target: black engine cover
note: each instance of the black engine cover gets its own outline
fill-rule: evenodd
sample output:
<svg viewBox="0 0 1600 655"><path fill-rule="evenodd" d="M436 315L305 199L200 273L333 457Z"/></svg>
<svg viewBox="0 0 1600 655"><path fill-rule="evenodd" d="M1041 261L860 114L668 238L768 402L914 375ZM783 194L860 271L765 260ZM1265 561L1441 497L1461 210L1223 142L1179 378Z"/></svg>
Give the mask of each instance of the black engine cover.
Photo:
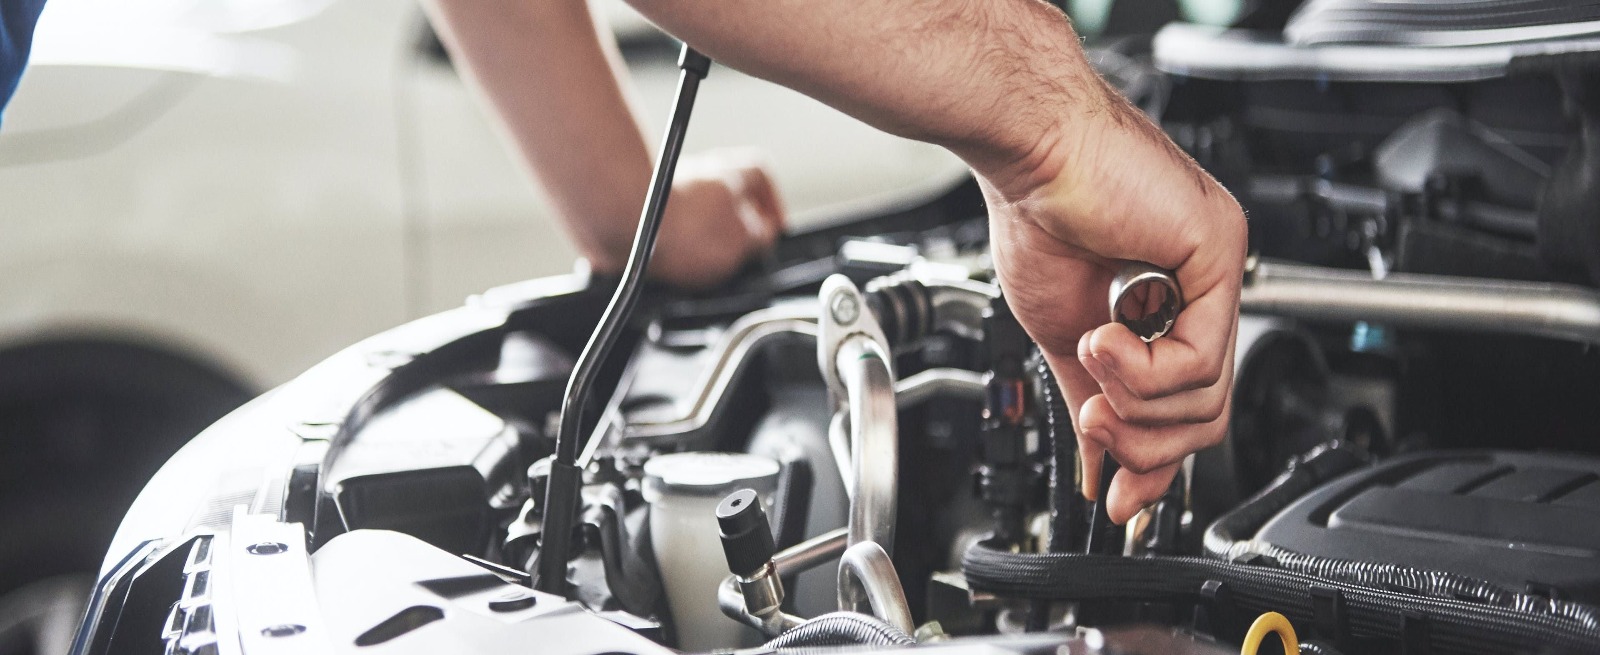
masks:
<svg viewBox="0 0 1600 655"><path fill-rule="evenodd" d="M1462 451L1425 453L1399 457L1338 479L1296 501L1268 523L1255 535L1259 540L1302 553L1332 558L1381 562L1467 575L1495 582L1511 590L1552 593L1563 599L1600 603L1600 458L1567 454Z"/></svg>

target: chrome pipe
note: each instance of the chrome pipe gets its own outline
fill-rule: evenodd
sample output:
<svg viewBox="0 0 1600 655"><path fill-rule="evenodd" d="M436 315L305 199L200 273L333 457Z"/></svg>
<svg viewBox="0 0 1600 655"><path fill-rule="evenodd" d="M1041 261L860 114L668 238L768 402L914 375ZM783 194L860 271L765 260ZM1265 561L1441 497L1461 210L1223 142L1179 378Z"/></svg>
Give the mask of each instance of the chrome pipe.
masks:
<svg viewBox="0 0 1600 655"><path fill-rule="evenodd" d="M780 576L790 576L826 563L839 556L846 549L848 528L837 528L780 551L773 556L773 564Z"/></svg>
<svg viewBox="0 0 1600 655"><path fill-rule="evenodd" d="M1396 273L1376 281L1364 272L1288 264L1257 262L1249 268L1241 294L1241 308L1244 312L1282 316L1315 321L1368 321L1402 327L1537 336L1600 345L1600 292L1567 284L1517 282L1474 278Z"/></svg>
<svg viewBox="0 0 1600 655"><path fill-rule="evenodd" d="M903 378L895 384L896 403L902 408L918 405L935 397L946 395L955 396L969 400L982 400L986 391L983 374L958 368L932 368Z"/></svg>
<svg viewBox="0 0 1600 655"><path fill-rule="evenodd" d="M754 578L745 579L732 575L726 577L719 587L717 596L719 608L728 617L759 630L771 638L799 625L805 620L781 611L784 593L780 578L800 573L824 564L844 552L847 539L847 528L839 528L802 542L775 554L768 566Z"/></svg>
<svg viewBox="0 0 1600 655"><path fill-rule="evenodd" d="M888 355L871 339L856 336L841 343L837 354L836 363L845 391L851 449L853 490L849 521L849 544L853 546L868 541L875 541L888 552L892 547L895 524L898 456L897 410L894 382L887 360Z"/></svg>
<svg viewBox="0 0 1600 655"><path fill-rule="evenodd" d="M869 613L910 635L915 629L907 601L890 557L878 543L868 541L855 544L846 549L840 561L838 576L840 610L860 612L864 609L870 609Z"/></svg>
<svg viewBox="0 0 1600 655"><path fill-rule="evenodd" d="M994 298L998 297L999 291L997 285L967 280L937 280L924 277L921 282L928 289L929 303L932 307L934 328L947 331L968 339L982 339L982 316Z"/></svg>
<svg viewBox="0 0 1600 655"><path fill-rule="evenodd" d="M802 618L783 612L777 606L769 606L753 611L746 606L746 597L742 586L756 581L742 581L736 576L730 575L724 579L718 590L717 596L719 608L728 617L758 630L770 637L775 637L803 623Z"/></svg>
<svg viewBox="0 0 1600 655"><path fill-rule="evenodd" d="M828 445L835 464L835 468L839 475L841 484L845 492L846 499L853 502L855 494L855 488L853 472L853 448L851 441L848 412L840 409L832 417L829 424Z"/></svg>
<svg viewBox="0 0 1600 655"><path fill-rule="evenodd" d="M897 408L907 408L926 402L935 397L949 395L971 400L982 400L986 391L982 374L957 368L934 368L914 374L895 383L895 399ZM828 443L848 499L854 500L855 488L851 426L848 411L839 411L829 422Z"/></svg>
<svg viewBox="0 0 1600 655"><path fill-rule="evenodd" d="M678 417L659 422L643 421L627 424L624 435L631 439L651 439L694 432L704 427L727 396L729 388L750 359L750 355L772 341L799 336L814 338L817 334L814 307L802 305L761 309L745 315L730 325L715 347L711 365L695 384L688 409Z"/></svg>

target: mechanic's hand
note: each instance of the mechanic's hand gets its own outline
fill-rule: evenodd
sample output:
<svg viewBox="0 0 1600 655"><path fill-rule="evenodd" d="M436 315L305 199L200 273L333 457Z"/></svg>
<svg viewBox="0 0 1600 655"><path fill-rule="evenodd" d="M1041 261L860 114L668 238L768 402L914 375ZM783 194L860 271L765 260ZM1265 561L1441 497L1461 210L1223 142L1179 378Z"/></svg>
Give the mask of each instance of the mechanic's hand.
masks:
<svg viewBox="0 0 1600 655"><path fill-rule="evenodd" d="M684 288L706 288L727 279L752 256L767 250L784 229L785 213L774 184L754 151L742 149L712 151L682 158L676 171L673 188L651 265L651 277Z"/></svg>
<svg viewBox="0 0 1600 655"><path fill-rule="evenodd" d="M1166 491L1185 456L1223 440L1228 420L1238 308L1247 230L1240 207L1230 195L1139 112L1106 87L1103 111L1063 129L1061 142L1042 146L1036 160L1016 170L980 175L990 207L994 256L1001 282L1016 316L1040 346L1063 387L1080 442L1085 495L1095 498L1103 451L1109 451L1122 467L1110 486L1108 510L1113 522L1123 523ZM1121 260L1145 261L1175 272L1187 304L1168 335L1147 345L1122 324L1108 323L1108 288Z"/></svg>

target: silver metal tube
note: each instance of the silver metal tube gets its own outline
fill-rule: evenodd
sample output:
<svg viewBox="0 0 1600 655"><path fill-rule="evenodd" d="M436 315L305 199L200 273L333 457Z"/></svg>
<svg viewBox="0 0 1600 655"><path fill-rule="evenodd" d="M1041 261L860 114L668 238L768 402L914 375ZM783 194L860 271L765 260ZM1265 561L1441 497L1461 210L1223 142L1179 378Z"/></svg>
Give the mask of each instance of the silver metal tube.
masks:
<svg viewBox="0 0 1600 655"><path fill-rule="evenodd" d="M783 594L780 577L793 575L826 563L844 552L848 533L847 528L839 528L802 542L775 554L768 569L754 579L744 580L732 575L725 577L718 590L718 604L723 613L733 619L762 631L769 636L776 636L799 625L803 619L780 611Z"/></svg>
<svg viewBox="0 0 1600 655"><path fill-rule="evenodd" d="M852 337L842 343L837 354L836 364L845 388L849 416L854 490L849 521L849 542L851 546L868 541L875 541L887 551L892 547L895 526L898 454L897 410L893 378L887 362L887 356L873 340L865 337Z"/></svg>
<svg viewBox="0 0 1600 655"><path fill-rule="evenodd" d="M986 390L982 374L962 369L950 368L936 368L923 371L901 380L895 384L895 398L897 407L904 408L920 404L938 396L953 395L972 400L982 400ZM847 498L853 500L855 493L855 478L853 460L853 446L850 434L850 419L847 411L840 411L830 421L828 437L830 449L841 477Z"/></svg>
<svg viewBox="0 0 1600 655"><path fill-rule="evenodd" d="M903 408L917 405L937 396L950 395L970 400L982 400L986 390L982 374L958 368L935 368L925 370L902 379L895 384L896 401L898 406Z"/></svg>
<svg viewBox="0 0 1600 655"><path fill-rule="evenodd" d="M840 610L862 612L864 604L869 605L872 614L910 635L915 631L910 611L896 571L888 554L876 543L870 541L855 544L845 550L840 562L838 576Z"/></svg>
<svg viewBox="0 0 1600 655"><path fill-rule="evenodd" d="M762 571L752 578L747 579L736 576L746 609L755 616L765 617L779 611L786 595L782 581L770 561Z"/></svg>
<svg viewBox="0 0 1600 655"><path fill-rule="evenodd" d="M945 330L966 338L982 338L982 315L988 308L992 299L999 295L997 285L967 280L940 280L924 279L923 284L928 289L933 313L933 324L935 328Z"/></svg>
<svg viewBox="0 0 1600 655"><path fill-rule="evenodd" d="M853 450L849 430L849 418L846 410L840 410L835 413L829 423L828 444L847 499L853 502L855 493L853 466Z"/></svg>
<svg viewBox="0 0 1600 655"><path fill-rule="evenodd" d="M626 426L625 435L629 438L649 439L692 432L704 427L727 396L729 388L749 359L749 355L771 341L798 336L815 338L817 331L815 306L797 305L758 310L745 315L733 323L718 343L710 366L696 383L687 411L679 417L659 422L636 422Z"/></svg>
<svg viewBox="0 0 1600 655"><path fill-rule="evenodd" d="M719 607L726 616L761 631L769 637L774 637L801 624L804 620L776 609L760 615L753 613L745 606L745 597L741 589L740 583L736 577L731 575L724 579L718 590L717 598Z"/></svg>
<svg viewBox="0 0 1600 655"><path fill-rule="evenodd" d="M1378 281L1361 272L1286 264L1257 262L1248 274L1241 295L1242 311L1312 320L1343 321L1369 321L1404 327L1538 336L1600 345L1600 292L1566 284L1514 282L1486 279L1396 273Z"/></svg>
<svg viewBox="0 0 1600 655"><path fill-rule="evenodd" d="M793 575L826 563L839 556L846 549L848 528L837 528L787 548L775 554L772 561L780 577Z"/></svg>

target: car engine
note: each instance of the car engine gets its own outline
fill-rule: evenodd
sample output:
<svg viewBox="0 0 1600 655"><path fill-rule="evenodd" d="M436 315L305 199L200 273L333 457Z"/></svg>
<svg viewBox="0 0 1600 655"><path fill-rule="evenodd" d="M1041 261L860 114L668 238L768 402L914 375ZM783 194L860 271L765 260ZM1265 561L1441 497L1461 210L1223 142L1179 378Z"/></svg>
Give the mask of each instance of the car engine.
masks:
<svg viewBox="0 0 1600 655"><path fill-rule="evenodd" d="M631 311L607 311L617 280L582 273L510 285L356 345L219 421L171 460L135 503L113 543L74 651L87 654L295 652L627 654L911 647L953 653L1429 653L1600 652L1600 386L1600 123L1592 41L1511 39L1480 28L1470 42L1436 43L1444 27L1385 15L1401 3L1311 2L1286 25L1265 8L1228 30L1181 25L1093 52L1104 73L1240 199L1250 217L1252 255L1243 286L1230 431L1224 444L1191 456L1164 498L1121 526L1079 491L1083 466L1060 388L1010 310L992 269L982 195L969 177L847 212L781 240L774 253L719 290L694 294L647 287ZM1175 283L1154 313L1128 310L1117 299L1171 282L1164 272L1129 262L1108 293L1107 315L1154 339L1182 314ZM615 347L586 370L582 354L597 323L614 327ZM589 372L593 393L573 383L575 369ZM1531 12L1552 2L1507 2Z"/></svg>

